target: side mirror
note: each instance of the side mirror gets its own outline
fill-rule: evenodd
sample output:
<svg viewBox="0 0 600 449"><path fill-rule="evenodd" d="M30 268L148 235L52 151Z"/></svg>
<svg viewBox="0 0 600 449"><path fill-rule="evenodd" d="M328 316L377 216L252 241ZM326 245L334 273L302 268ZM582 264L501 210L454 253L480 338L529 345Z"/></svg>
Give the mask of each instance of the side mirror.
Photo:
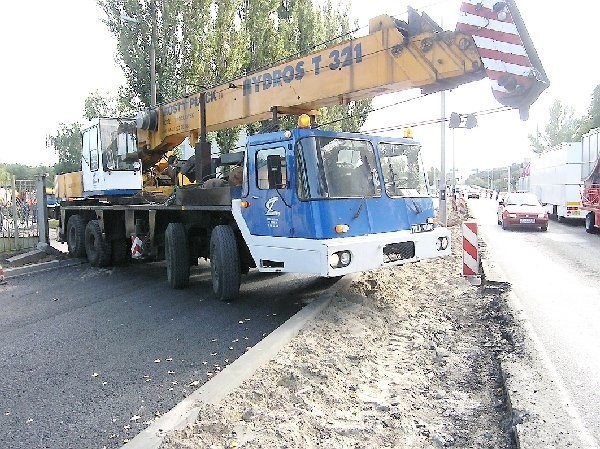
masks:
<svg viewBox="0 0 600 449"><path fill-rule="evenodd" d="M504 206L505 204L504 200L501 200L497 203L500 205Z"/></svg>

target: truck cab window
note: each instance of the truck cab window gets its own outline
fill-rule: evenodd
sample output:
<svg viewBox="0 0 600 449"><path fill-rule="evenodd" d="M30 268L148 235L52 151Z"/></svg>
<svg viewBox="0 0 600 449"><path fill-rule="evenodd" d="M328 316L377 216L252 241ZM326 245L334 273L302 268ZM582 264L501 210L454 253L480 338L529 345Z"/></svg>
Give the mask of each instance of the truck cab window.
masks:
<svg viewBox="0 0 600 449"><path fill-rule="evenodd" d="M133 122L110 119L100 119L100 136L103 167L106 170L134 170L134 163L138 160L135 133L135 129Z"/></svg>
<svg viewBox="0 0 600 449"><path fill-rule="evenodd" d="M428 196L427 186L424 172L420 157L420 145L414 144L379 143L379 151L386 192L391 197L419 197Z"/></svg>
<svg viewBox="0 0 600 449"><path fill-rule="evenodd" d="M98 158L99 154L98 149L98 127L94 126L86 131L88 137L89 147L89 163L91 171L97 171L99 167L99 162Z"/></svg>
<svg viewBox="0 0 600 449"><path fill-rule="evenodd" d="M300 140L297 145L296 152L298 163L298 191L300 199L367 197L380 196L379 184L373 148L368 141L360 140L318 137L311 137Z"/></svg>
<svg viewBox="0 0 600 449"><path fill-rule="evenodd" d="M275 189L284 189L288 187L287 163L285 157L285 149L281 147L259 150L256 155L256 171L257 187L262 190Z"/></svg>

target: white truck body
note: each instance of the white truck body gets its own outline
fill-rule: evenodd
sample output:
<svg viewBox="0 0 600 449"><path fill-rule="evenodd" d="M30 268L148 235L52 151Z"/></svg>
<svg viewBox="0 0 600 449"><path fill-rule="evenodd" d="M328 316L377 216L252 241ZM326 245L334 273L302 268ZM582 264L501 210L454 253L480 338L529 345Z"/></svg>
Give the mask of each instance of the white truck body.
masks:
<svg viewBox="0 0 600 449"><path fill-rule="evenodd" d="M548 213L554 215L560 220L564 218L584 218L586 213L581 208L582 172L583 168L582 155L582 142L570 142L561 144L547 152L541 154L531 160L529 182L529 190L536 195L545 206Z"/></svg>

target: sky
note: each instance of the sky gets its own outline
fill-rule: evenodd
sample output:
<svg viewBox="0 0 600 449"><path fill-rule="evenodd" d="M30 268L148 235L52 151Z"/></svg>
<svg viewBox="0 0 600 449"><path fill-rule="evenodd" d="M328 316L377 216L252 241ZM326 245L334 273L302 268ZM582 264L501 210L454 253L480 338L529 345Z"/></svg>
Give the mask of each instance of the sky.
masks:
<svg viewBox="0 0 600 449"><path fill-rule="evenodd" d="M82 120L83 102L89 93L96 90L105 94L113 94L125 80L114 60L115 43L102 22L103 15L93 0L31 0L25 8L21 2L7 2L3 7L3 25L0 29L4 65L0 77L5 103L0 109L0 127L2 138L0 162L34 165L56 163L56 156L51 148L46 148L46 136L55 133L60 123L70 123ZM573 0L567 3L556 3L545 0L516 0L526 25L549 78L551 85L531 108L528 122L521 122L517 111L502 112L478 117L478 127L471 129L446 130L446 170L450 170L454 156L456 170L468 174L471 170L505 166L531 156L527 136L544 127L551 103L557 98L574 109L578 117L587 111L594 87L600 83L600 76L596 70L596 59L590 50L600 11L600 2ZM454 30L461 0L413 0L409 2L388 0L351 0L352 14L362 27L368 23L367 19L383 13L402 17L407 5L425 11L446 29ZM441 101L439 93L422 99L371 113L363 128L368 129L397 126L441 117ZM446 117L452 112L466 114L499 107L492 95L488 79L483 79L446 93ZM441 158L441 125L414 127L414 138L422 142L425 165L439 167ZM418 95L418 90L375 97L374 107L396 103L401 99ZM400 131L382 134L400 137Z"/></svg>

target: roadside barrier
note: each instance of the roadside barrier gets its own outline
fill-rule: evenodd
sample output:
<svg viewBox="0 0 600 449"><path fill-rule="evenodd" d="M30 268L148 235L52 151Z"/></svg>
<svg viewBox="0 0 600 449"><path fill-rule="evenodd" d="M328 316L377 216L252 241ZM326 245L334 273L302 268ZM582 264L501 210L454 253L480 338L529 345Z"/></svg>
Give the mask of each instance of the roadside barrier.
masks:
<svg viewBox="0 0 600 449"><path fill-rule="evenodd" d="M463 245L463 275L474 285L479 285L480 281L480 260L478 246L478 230L477 223L473 221L466 221L462 223Z"/></svg>

